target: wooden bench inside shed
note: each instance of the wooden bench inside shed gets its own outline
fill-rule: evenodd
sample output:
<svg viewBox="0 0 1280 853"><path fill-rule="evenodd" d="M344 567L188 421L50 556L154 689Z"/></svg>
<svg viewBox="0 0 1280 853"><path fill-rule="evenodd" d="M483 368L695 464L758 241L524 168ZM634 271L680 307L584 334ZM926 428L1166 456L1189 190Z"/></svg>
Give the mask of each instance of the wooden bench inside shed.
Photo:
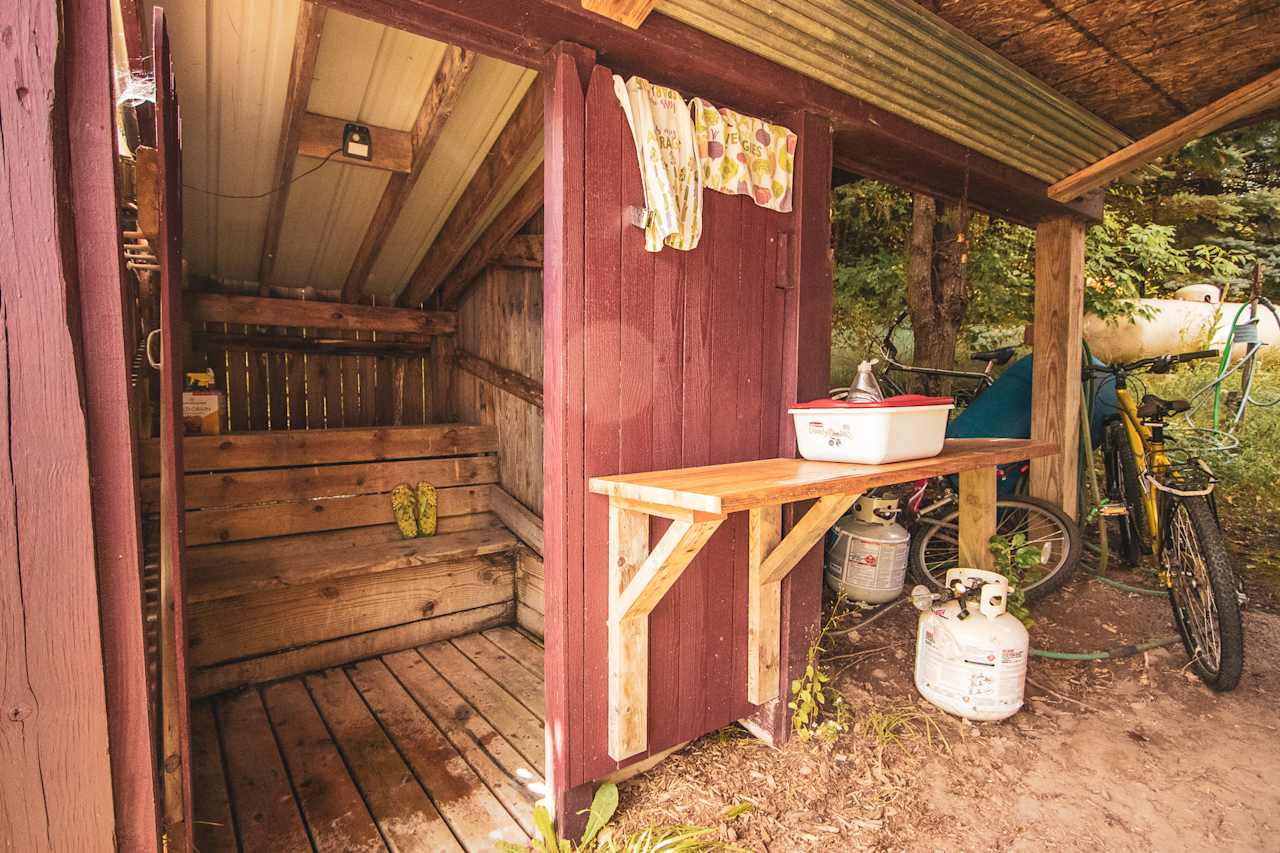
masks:
<svg viewBox="0 0 1280 853"><path fill-rule="evenodd" d="M197 697L515 622L517 539L491 510L490 490L498 478L497 435L492 426L447 424L425 426L258 432L188 437L184 443L187 592L192 693ZM438 531L434 536L403 540L394 522L389 493L398 483L429 482L438 489ZM143 510L158 510L158 446L152 440L143 449Z"/></svg>

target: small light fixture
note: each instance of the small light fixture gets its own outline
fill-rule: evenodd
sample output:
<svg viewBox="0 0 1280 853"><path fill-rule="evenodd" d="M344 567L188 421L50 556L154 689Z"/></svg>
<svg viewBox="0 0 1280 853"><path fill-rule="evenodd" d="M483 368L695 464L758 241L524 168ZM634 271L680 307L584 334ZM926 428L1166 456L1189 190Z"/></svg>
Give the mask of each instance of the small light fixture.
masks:
<svg viewBox="0 0 1280 853"><path fill-rule="evenodd" d="M366 126L352 123L348 123L344 126L342 151L346 157L368 161L372 160L372 147L370 129Z"/></svg>

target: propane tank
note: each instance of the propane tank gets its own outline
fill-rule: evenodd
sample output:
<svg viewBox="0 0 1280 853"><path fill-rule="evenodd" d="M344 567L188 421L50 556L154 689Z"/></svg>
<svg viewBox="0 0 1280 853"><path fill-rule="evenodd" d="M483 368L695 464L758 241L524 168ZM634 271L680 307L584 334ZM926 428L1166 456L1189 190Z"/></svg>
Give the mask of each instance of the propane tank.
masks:
<svg viewBox="0 0 1280 853"><path fill-rule="evenodd" d="M942 710L972 720L1002 720L1015 714L1023 703L1029 643L1028 631L1017 618L1006 612L1009 584L1005 576L985 570L954 568L946 573L947 592L941 601L933 601L926 588L920 587L912 593L913 602L922 609L918 624L915 671L915 685L924 698Z"/></svg>
<svg viewBox="0 0 1280 853"><path fill-rule="evenodd" d="M856 501L852 513L842 518L832 529L826 556L826 580L829 587L843 597L874 603L884 603L900 597L905 578L910 537L907 530L894 521L900 507L897 500L863 496Z"/></svg>

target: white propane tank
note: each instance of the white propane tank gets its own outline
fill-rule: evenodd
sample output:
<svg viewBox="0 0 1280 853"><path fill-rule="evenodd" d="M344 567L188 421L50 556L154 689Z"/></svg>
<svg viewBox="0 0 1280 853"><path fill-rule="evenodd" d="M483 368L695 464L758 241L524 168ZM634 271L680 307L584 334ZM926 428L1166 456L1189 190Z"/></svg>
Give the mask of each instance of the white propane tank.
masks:
<svg viewBox="0 0 1280 853"><path fill-rule="evenodd" d="M919 616L914 681L923 698L944 711L972 720L1000 720L1012 716L1023 705L1029 642L1028 632L1019 620L1006 612L1009 581L997 572L958 568L947 571L946 586L953 598L943 602L931 602L926 594L924 601L927 607Z"/></svg>
<svg viewBox="0 0 1280 853"><path fill-rule="evenodd" d="M906 529L894 522L899 506L899 501L863 496L855 503L853 512L839 520L834 527L826 555L826 580L829 587L843 597L871 603L886 603L901 596L906 572L910 535Z"/></svg>

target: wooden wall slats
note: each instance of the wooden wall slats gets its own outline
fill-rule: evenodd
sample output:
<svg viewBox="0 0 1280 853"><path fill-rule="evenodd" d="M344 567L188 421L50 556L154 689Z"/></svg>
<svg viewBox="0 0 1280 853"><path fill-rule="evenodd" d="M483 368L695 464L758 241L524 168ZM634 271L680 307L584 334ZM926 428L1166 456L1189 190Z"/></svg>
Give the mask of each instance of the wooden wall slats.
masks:
<svg viewBox="0 0 1280 853"><path fill-rule="evenodd" d="M324 378L322 366L327 357L307 353L305 359L306 429L324 429L326 425L325 416L325 409ZM305 335L310 336L315 332L309 329L304 329Z"/></svg>
<svg viewBox="0 0 1280 853"><path fill-rule="evenodd" d="M544 316L545 352L544 519L554 519L545 529L546 605L551 615L545 626L546 669L545 676L548 726L569 733L582 725L583 701L578 667L573 662L582 655L582 638L572 614L582 612L581 566L583 538L581 520L585 500L584 483L580 478L584 449L582 368L584 360L585 300L585 232L588 222L584 200L584 166L605 158L586 156L586 113L583 72L593 67L594 57L563 43L551 50L543 76L545 112L544 271ZM590 791L582 784L585 749L564 738L551 738L545 776L558 813L566 818L589 804Z"/></svg>
<svg viewBox="0 0 1280 853"><path fill-rule="evenodd" d="M227 383L225 393L230 430L243 431L251 429L249 414L250 399L249 382L248 351L241 349L228 349L226 353L227 371ZM241 332L245 329L241 325L236 331Z"/></svg>
<svg viewBox="0 0 1280 853"><path fill-rule="evenodd" d="M415 567L335 579L236 598L197 603L189 607L191 631L191 665L201 667L227 660L352 635L384 627L510 601L514 584L514 565L511 555L490 555L429 568Z"/></svg>
<svg viewBox="0 0 1280 853"><path fill-rule="evenodd" d="M250 428L254 430L266 430L269 424L268 413L268 379L269 373L267 363L268 353L250 351L247 356L249 370L248 383L250 391Z"/></svg>
<svg viewBox="0 0 1280 853"><path fill-rule="evenodd" d="M474 424L435 424L412 430L381 428L355 428L312 434L297 431L253 432L221 436L187 436L184 440L187 472L316 465L373 460L394 460L446 455L458 456L496 452L498 448L497 432L493 427ZM140 465L143 476L156 476L159 472L158 442L154 438L141 441Z"/></svg>
<svg viewBox="0 0 1280 853"><path fill-rule="evenodd" d="M538 270L491 267L481 274L459 309L459 332L456 340L459 357L479 358L495 368L511 372L540 386L542 375L542 276ZM465 422L492 424L498 435L500 480L505 490L540 516L542 509L542 457L543 413L541 407L520 396L498 388L469 370L459 369L455 361L449 391L452 413Z"/></svg>
<svg viewBox="0 0 1280 853"><path fill-rule="evenodd" d="M758 208L748 198L705 193L702 243L694 252L645 253L642 232L626 223L621 211L644 203L631 139L606 69L596 68L588 90L584 206L587 288L581 295L581 348L564 354L571 360L582 354L582 402L568 401L570 420L578 418L584 432L582 460L563 459L568 485L594 475L746 460L780 453L785 371L796 363L785 358L787 295L785 233L795 227L795 218ZM729 519L651 615L649 629L653 654L649 680L651 703L650 746L658 751L755 712L746 698L746 517ZM593 580L607 558L607 502L588 495L581 524L571 520L569 532L546 531L549 570L544 588L551 614L564 607L567 623L566 674L582 693L553 703L571 735L564 777L557 781L558 792L610 773L617 765L607 755L607 672L600 664L608 644L603 622L588 615L604 611L606 591ZM572 386L546 381L548 430ZM577 347L576 331L550 348ZM548 292L552 292L554 257L547 257ZM573 440L572 425L560 425L565 441ZM581 529L582 544L572 542L572 527ZM650 537L660 536L663 525L655 524ZM574 519L572 504L561 509Z"/></svg>
<svg viewBox="0 0 1280 853"><path fill-rule="evenodd" d="M427 481L441 488L459 485L497 482L497 460L491 456L470 457L275 469L213 474L189 474L184 478L188 509L295 500L366 493L389 492L397 483ZM159 490L156 478L142 480L142 502L144 511L155 511L158 506Z"/></svg>
<svg viewBox="0 0 1280 853"><path fill-rule="evenodd" d="M268 512L262 506L209 509L189 514L187 520L187 542L193 546L226 541L265 538L311 532L390 524L395 521L387 494L376 494L288 502L272 505ZM489 495L487 486L462 486L438 490L438 533L452 532L458 528L448 522L451 517L490 512Z"/></svg>

